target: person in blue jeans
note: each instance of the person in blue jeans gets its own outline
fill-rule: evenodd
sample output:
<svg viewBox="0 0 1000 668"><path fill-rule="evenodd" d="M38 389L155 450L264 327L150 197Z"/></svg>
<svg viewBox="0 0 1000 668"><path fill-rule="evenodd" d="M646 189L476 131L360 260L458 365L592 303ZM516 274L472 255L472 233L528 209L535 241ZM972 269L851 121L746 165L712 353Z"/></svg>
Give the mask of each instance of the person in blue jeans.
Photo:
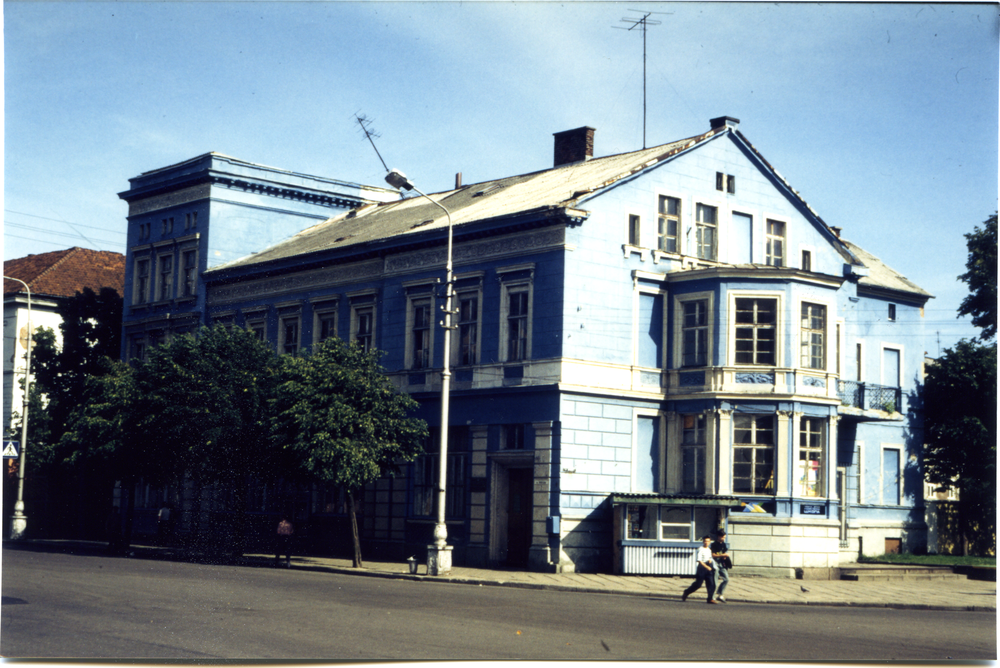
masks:
<svg viewBox="0 0 1000 668"><path fill-rule="evenodd" d="M715 591L714 564L715 564L710 547L711 537L707 535L702 538L703 545L698 550L696 554L697 564L695 578L695 582L684 591L682 595L682 602L686 600L689 595L701 587L702 583L706 584L707 594L707 604L715 604L714 595Z"/></svg>
<svg viewBox="0 0 1000 668"><path fill-rule="evenodd" d="M716 588L715 601L725 603L724 592L729 582L728 570L732 568L732 562L728 552L728 547L726 541L727 534L724 528L720 528L717 532L717 539L710 546L715 564Z"/></svg>

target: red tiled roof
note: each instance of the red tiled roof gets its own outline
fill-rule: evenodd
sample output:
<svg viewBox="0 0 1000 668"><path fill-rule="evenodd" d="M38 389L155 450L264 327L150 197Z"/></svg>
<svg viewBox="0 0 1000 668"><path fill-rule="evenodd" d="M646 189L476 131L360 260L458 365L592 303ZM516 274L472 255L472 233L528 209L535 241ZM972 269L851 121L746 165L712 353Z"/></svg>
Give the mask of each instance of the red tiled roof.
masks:
<svg viewBox="0 0 1000 668"><path fill-rule="evenodd" d="M98 293L103 286L115 289L119 295L123 293L125 258L123 254L107 251L98 251L76 247L65 250L33 255L3 262L3 275L20 279L29 285L32 295L37 294L58 297L70 297L88 287ZM24 292L24 286L20 282L4 279L4 295Z"/></svg>

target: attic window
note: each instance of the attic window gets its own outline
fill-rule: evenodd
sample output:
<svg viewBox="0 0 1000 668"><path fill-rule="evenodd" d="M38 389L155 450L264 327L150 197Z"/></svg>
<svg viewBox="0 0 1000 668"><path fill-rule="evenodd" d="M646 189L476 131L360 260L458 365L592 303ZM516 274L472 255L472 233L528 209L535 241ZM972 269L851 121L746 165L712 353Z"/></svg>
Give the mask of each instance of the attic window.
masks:
<svg viewBox="0 0 1000 668"><path fill-rule="evenodd" d="M888 306L888 321L896 321L896 305L889 303Z"/></svg>
<svg viewBox="0 0 1000 668"><path fill-rule="evenodd" d="M502 184L494 183L474 193L473 197L477 197L486 195L496 191L502 188Z"/></svg>
<svg viewBox="0 0 1000 668"><path fill-rule="evenodd" d="M412 225L410 229L414 229L431 223L433 222L433 219L428 219L421 222Z"/></svg>
<svg viewBox="0 0 1000 668"><path fill-rule="evenodd" d="M736 185L735 176L731 175L727 175L721 172L716 172L716 190L721 192L724 191L730 194L735 194Z"/></svg>

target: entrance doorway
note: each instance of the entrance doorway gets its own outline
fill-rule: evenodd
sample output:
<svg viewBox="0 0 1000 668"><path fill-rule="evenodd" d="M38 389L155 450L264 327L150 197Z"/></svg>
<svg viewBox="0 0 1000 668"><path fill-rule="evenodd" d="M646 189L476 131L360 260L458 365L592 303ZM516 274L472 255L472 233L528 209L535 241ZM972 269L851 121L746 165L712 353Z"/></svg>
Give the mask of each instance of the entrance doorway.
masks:
<svg viewBox="0 0 1000 668"><path fill-rule="evenodd" d="M531 540L532 518L532 501L533 473L532 469L509 469L509 476L507 512L508 521L507 526L507 556L506 565L513 567L527 567Z"/></svg>

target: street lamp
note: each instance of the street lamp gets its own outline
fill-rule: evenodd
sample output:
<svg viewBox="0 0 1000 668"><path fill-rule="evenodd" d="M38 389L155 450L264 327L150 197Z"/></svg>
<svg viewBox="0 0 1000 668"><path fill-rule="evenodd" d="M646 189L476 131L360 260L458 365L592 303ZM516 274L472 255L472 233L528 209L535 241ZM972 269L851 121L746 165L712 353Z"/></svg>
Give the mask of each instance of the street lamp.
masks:
<svg viewBox="0 0 1000 668"><path fill-rule="evenodd" d="M427 563L429 575L445 575L451 572L452 558L452 546L447 545L447 530L445 520L450 386L451 373L450 366L452 326L453 280L452 250L453 236L451 215L447 208L415 187L401 171L393 169L385 177L386 183L397 189L413 190L444 211L448 221L447 249L444 318L442 325L444 332L444 354L441 389L441 405L439 463L437 499L437 520L433 532L434 544L428 546L428 559Z"/></svg>
<svg viewBox="0 0 1000 668"><path fill-rule="evenodd" d="M27 322L25 379L23 393L23 402L18 473L18 494L11 526L11 540L18 540L24 537L27 522L27 518L24 512L24 503L23 496L26 461L26 452L28 421L32 332L31 309L32 304L30 287L23 281L14 277L2 276L7 280L13 280L23 284L27 293L28 313ZM15 337L15 347L17 338Z"/></svg>

